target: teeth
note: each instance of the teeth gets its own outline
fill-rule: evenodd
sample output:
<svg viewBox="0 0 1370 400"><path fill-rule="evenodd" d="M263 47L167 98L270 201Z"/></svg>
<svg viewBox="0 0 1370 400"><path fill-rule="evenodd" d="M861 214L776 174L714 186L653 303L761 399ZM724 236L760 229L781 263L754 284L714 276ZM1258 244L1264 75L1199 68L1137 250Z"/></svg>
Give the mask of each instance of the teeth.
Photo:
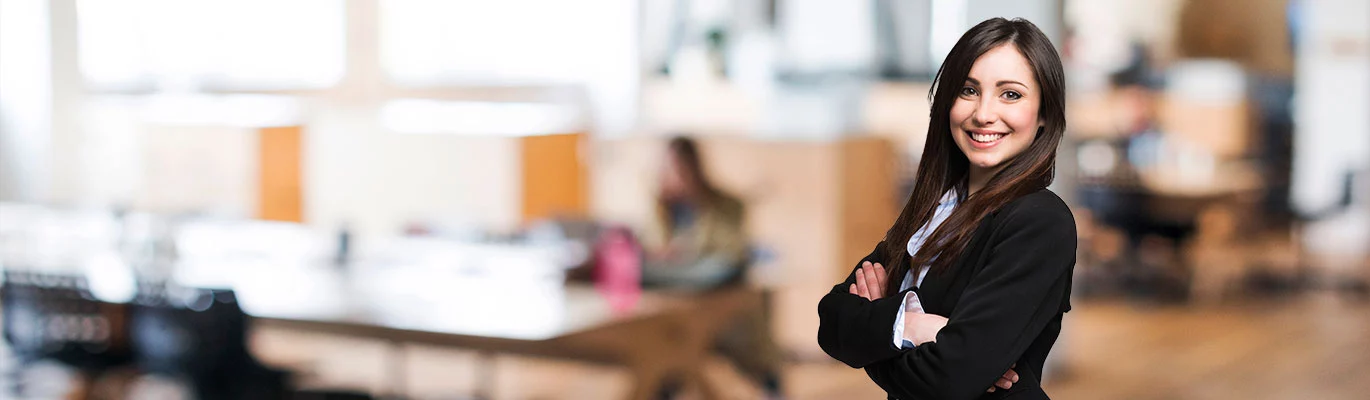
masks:
<svg viewBox="0 0 1370 400"><path fill-rule="evenodd" d="M1005 136L1005 134L971 134L972 139L978 142L987 143L993 142Z"/></svg>

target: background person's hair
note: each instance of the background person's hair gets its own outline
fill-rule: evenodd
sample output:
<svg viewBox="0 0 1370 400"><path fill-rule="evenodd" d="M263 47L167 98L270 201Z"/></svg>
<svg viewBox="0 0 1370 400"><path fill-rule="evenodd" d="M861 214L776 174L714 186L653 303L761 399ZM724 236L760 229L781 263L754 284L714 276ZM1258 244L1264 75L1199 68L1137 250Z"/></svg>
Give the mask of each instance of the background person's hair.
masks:
<svg viewBox="0 0 1370 400"><path fill-rule="evenodd" d="M694 201L704 201L722 194L709 178L699 152L697 142L688 136L673 136L668 143L668 151L674 156L682 177L690 195L695 197Z"/></svg>
<svg viewBox="0 0 1370 400"><path fill-rule="evenodd" d="M719 188L710 178L696 142L692 137L680 135L670 138L667 147L668 151L673 155L683 182L687 189L689 200L698 207L716 212L731 212L740 213L736 206L738 201L734 195ZM675 227L671 218L665 218L667 210L667 203L671 200L664 197L657 197L657 204L658 217L666 231L662 233L668 235Z"/></svg>
<svg viewBox="0 0 1370 400"><path fill-rule="evenodd" d="M1020 19L993 18L982 22L968 30L952 48L939 70L929 93L931 100L930 122L925 146L916 176L914 190L885 238L889 293L897 293L904 275L912 266L931 265L931 272L943 272L953 265L985 217L1013 200L1046 187L1053 181L1057 147L1066 127L1064 73L1059 55L1046 35L1030 22ZM968 195L969 161L951 137L950 111L975 61L986 52L1003 44L1012 44L1026 59L1034 72L1040 95L1039 119L1043 124L1031 146L1012 159L1003 161L1008 164L988 181L986 186L973 195ZM941 197L952 189L962 201L912 257L904 257L907 243L915 232L930 220Z"/></svg>

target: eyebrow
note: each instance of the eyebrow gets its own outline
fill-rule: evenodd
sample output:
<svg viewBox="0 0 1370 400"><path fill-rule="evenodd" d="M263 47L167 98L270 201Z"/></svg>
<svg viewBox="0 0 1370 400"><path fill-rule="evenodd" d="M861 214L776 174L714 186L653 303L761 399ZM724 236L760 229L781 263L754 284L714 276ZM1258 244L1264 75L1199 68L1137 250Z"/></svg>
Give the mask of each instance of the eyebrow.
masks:
<svg viewBox="0 0 1370 400"><path fill-rule="evenodd" d="M997 82L996 86L1004 86L1010 84L1016 84L1024 87L1028 86L1018 81L1009 80L1005 80ZM979 81L973 78L967 77L966 79L977 86L981 85Z"/></svg>

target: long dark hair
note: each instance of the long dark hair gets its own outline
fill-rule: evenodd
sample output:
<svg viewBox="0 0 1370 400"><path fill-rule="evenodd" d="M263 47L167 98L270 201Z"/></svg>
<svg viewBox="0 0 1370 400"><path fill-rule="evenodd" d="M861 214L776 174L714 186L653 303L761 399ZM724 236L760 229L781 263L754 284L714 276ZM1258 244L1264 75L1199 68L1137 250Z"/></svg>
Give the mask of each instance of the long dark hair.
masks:
<svg viewBox="0 0 1370 400"><path fill-rule="evenodd" d="M742 212L734 209L737 205L736 197L720 188L710 179L700 154L697 142L688 136L674 136L669 140L667 149L675 158L685 184L688 188L689 201L693 202L696 206L719 212ZM658 213L667 233L674 229L673 222L670 218L665 218L668 199L664 196L659 196L657 200Z"/></svg>
<svg viewBox="0 0 1370 400"><path fill-rule="evenodd" d="M684 135L672 137L668 143L668 150L675 158L681 170L685 185L690 187L690 195L697 198L692 200L699 201L724 194L709 178L700 156L697 143L694 139Z"/></svg>
<svg viewBox="0 0 1370 400"><path fill-rule="evenodd" d="M968 243L979 224L986 216L1013 200L1046 187L1053 181L1056 150L1066 126L1064 113L1065 105L1064 75L1060 57L1048 38L1032 23L1022 19L993 18L980 23L968 30L952 48L939 70L929 93L931 100L930 122L925 146L916 176L915 187L898 218L885 236L889 276L889 293L898 292L903 275L913 266L931 265L931 272L941 272L950 268ZM1041 98L1038 118L1043 123L1030 147L1012 159L975 194L968 196L969 161L951 137L950 111L976 59L988 51L1005 43L1012 43L1031 65L1040 88ZM962 201L912 257L906 257L906 244L915 232L930 220L940 199L947 191L954 191Z"/></svg>

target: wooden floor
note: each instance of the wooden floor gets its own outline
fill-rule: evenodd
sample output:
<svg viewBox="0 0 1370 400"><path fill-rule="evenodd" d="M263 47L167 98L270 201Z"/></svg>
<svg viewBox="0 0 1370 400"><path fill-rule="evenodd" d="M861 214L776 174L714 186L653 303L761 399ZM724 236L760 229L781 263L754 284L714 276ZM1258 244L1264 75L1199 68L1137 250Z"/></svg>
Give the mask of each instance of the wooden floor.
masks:
<svg viewBox="0 0 1370 400"><path fill-rule="evenodd" d="M1141 307L1118 302L1081 303L1068 316L1064 336L1057 346L1068 367L1044 384L1053 399L1370 399L1370 303L1322 295L1307 295L1300 298L1277 299L1196 309L1184 307ZM843 366L796 365L790 371L794 399L883 398L863 374ZM842 384L829 384L824 380L842 380Z"/></svg>
<svg viewBox="0 0 1370 400"><path fill-rule="evenodd" d="M1302 298L1274 299L1199 309L1174 308L1142 309L1121 304L1091 304L1080 307L1080 313L1072 318L1070 346L1066 354L1072 372L1059 383L1048 382L1048 392L1062 399L1370 399L1370 309L1370 302L1325 295L1309 295Z"/></svg>

